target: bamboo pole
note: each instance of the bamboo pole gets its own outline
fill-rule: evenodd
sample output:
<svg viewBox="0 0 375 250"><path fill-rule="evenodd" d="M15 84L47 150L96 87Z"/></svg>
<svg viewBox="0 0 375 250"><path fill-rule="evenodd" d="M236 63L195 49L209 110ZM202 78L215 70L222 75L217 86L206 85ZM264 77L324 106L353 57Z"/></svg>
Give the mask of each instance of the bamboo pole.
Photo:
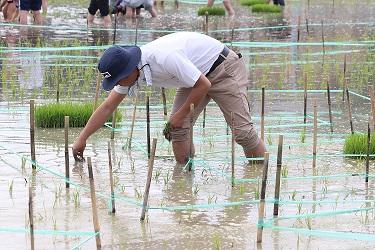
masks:
<svg viewBox="0 0 375 250"><path fill-rule="evenodd" d="M231 167L232 175L231 182L233 188L235 184L235 150L235 127L234 118L234 114L235 113L231 112L231 120L232 132L231 149Z"/></svg>
<svg viewBox="0 0 375 250"><path fill-rule="evenodd" d="M138 97L138 96L137 94L135 99L134 106L132 117L131 127L130 130L129 139L128 148L131 149L132 139L134 128L136 113Z"/></svg>
<svg viewBox="0 0 375 250"><path fill-rule="evenodd" d="M328 79L327 82L327 97L328 105L329 115L330 129L331 133L333 133L333 129L332 114L331 102L330 91L330 85Z"/></svg>
<svg viewBox="0 0 375 250"><path fill-rule="evenodd" d="M265 133L264 129L265 123L264 117L265 115L265 87L262 87L262 91L261 108L261 138L263 142L264 140L264 131Z"/></svg>
<svg viewBox="0 0 375 250"><path fill-rule="evenodd" d="M34 231L33 214L33 203L32 196L33 190L32 192L32 187L30 184L29 189L29 201L28 205L29 211L28 209L29 214L30 232L30 236L31 250L34 250L35 245L34 236Z"/></svg>
<svg viewBox="0 0 375 250"><path fill-rule="evenodd" d="M314 118L313 133L313 169L315 169L316 165L317 147L317 115L318 117L317 110L317 102L315 99L313 105L314 114Z"/></svg>
<svg viewBox="0 0 375 250"><path fill-rule="evenodd" d="M188 160L190 161L189 166L189 171L191 171L192 170L194 154L193 151L194 151L193 134L193 130L194 112L194 105L192 102L190 105L190 146L189 155L190 159Z"/></svg>
<svg viewBox="0 0 375 250"><path fill-rule="evenodd" d="M365 182L368 183L369 169L369 157L370 153L371 137L370 120L369 120L367 128L367 147L366 164L366 175Z"/></svg>
<svg viewBox="0 0 375 250"><path fill-rule="evenodd" d="M140 219L143 221L145 218L145 214L147 210L147 208L149 193L151 182L153 169L155 154L157 142L157 138L153 138L152 145L151 157L148 162L148 172L146 184L145 189L144 198L143 202L142 211Z"/></svg>
<svg viewBox="0 0 375 250"><path fill-rule="evenodd" d="M93 108L93 113L96 110L98 102L99 92L100 88L101 76L100 72L98 71L97 75L96 84L95 96Z"/></svg>
<svg viewBox="0 0 375 250"><path fill-rule="evenodd" d="M203 111L203 120L202 127L205 128L205 127L206 121L205 123L206 119L206 106Z"/></svg>
<svg viewBox="0 0 375 250"><path fill-rule="evenodd" d="M30 140L31 152L32 168L35 169L36 169L36 165L35 146L35 104L34 100L30 100Z"/></svg>
<svg viewBox="0 0 375 250"><path fill-rule="evenodd" d="M264 157L264 163L263 172L262 183L260 200L258 212L258 217L257 236L257 243L262 243L263 226L263 222L265 211L265 199L267 180L268 169L269 153L267 152L265 152Z"/></svg>
<svg viewBox="0 0 375 250"><path fill-rule="evenodd" d="M349 121L350 123L351 133L354 134L354 130L352 116L352 110L351 105L349 91L347 87L346 90L347 101L348 109Z"/></svg>
<svg viewBox="0 0 375 250"><path fill-rule="evenodd" d="M70 176L69 163L69 116L65 116L64 119L64 127L65 145L65 170L66 184L66 188L69 188L70 186L69 180Z"/></svg>
<svg viewBox="0 0 375 250"><path fill-rule="evenodd" d="M374 130L375 128L375 101L374 88L373 86L369 86L369 93L371 104L372 115L372 119Z"/></svg>
<svg viewBox="0 0 375 250"><path fill-rule="evenodd" d="M147 145L148 159L150 159L150 149L151 151L150 146L150 118L149 101L149 96L147 96L146 99L146 115L147 131Z"/></svg>
<svg viewBox="0 0 375 250"><path fill-rule="evenodd" d="M116 212L115 205L114 189L113 176L112 165L111 148L111 144L109 140L108 143L108 158L109 174L110 182L111 196L111 200L112 208L111 212L114 213Z"/></svg>
<svg viewBox="0 0 375 250"><path fill-rule="evenodd" d="M208 13L206 10L205 15L205 34L208 35Z"/></svg>
<svg viewBox="0 0 375 250"><path fill-rule="evenodd" d="M163 87L161 88L162 94L162 98L164 113L164 120L166 121L168 119L167 114L167 108L166 99L165 88Z"/></svg>
<svg viewBox="0 0 375 250"><path fill-rule="evenodd" d="M97 249L101 249L101 248L100 227L99 222L97 210L95 187L94 183L94 179L93 175L92 166L91 157L87 157L88 167L89 178L90 184L90 190L92 209L93 217L93 221L95 233L97 233L96 238L96 245Z"/></svg>
<svg viewBox="0 0 375 250"><path fill-rule="evenodd" d="M117 113L117 109L116 109L113 114L112 117L112 123L111 138L110 136L111 140L113 140L115 136L116 120Z"/></svg>
<svg viewBox="0 0 375 250"><path fill-rule="evenodd" d="M308 18L305 19L306 23L305 21L306 25L306 29L308 36L309 34L309 23Z"/></svg>
<svg viewBox="0 0 375 250"><path fill-rule="evenodd" d="M279 203L280 189L281 177L282 159L283 140L283 135L279 135L278 151L277 158L277 168L276 175L275 194L275 199L273 215L276 216L278 216L279 208Z"/></svg>

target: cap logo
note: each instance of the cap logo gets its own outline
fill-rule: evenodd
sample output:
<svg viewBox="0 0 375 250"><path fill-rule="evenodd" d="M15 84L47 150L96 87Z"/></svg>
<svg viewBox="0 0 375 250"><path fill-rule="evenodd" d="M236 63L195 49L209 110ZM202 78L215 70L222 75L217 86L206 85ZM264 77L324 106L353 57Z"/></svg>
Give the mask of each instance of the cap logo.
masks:
<svg viewBox="0 0 375 250"><path fill-rule="evenodd" d="M101 73L102 76L106 79L112 76L111 75L108 71L106 72Z"/></svg>

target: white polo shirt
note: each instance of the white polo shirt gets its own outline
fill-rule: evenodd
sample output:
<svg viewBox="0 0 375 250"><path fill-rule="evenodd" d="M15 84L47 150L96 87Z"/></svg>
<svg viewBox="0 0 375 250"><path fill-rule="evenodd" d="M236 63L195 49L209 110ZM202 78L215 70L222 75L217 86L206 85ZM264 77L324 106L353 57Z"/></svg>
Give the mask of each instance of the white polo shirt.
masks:
<svg viewBox="0 0 375 250"><path fill-rule="evenodd" d="M190 88L194 86L201 74L205 76L224 48L224 44L217 40L203 34L192 32L177 32L159 38L141 47L142 55L140 65L142 66L148 64L151 74L151 79L148 79L148 70L144 71L147 84L160 87L171 88L175 88L179 87L186 88ZM117 85L114 89L116 92L123 93L124 89Z"/></svg>

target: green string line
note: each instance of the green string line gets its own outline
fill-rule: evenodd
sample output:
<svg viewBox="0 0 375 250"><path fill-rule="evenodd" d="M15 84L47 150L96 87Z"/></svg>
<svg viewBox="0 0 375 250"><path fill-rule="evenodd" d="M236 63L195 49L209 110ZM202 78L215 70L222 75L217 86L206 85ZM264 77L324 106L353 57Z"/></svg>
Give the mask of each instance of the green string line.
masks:
<svg viewBox="0 0 375 250"><path fill-rule="evenodd" d="M299 228L278 226L267 224L263 224L263 228L268 228L273 230L284 231L294 232L294 233L308 236L325 237L331 238L346 239L358 240L369 241L375 241L375 238L373 234L358 233L348 232L338 232L322 230L312 230Z"/></svg>
<svg viewBox="0 0 375 250"><path fill-rule="evenodd" d="M55 235L74 236L80 236L78 237L87 236L95 236L100 233L98 231L98 233L86 231L72 231L56 230L38 229L34 229L34 233L36 234L45 235ZM2 227L2 229L0 226L0 232L22 233L30 233L30 229L28 228L17 228L5 227L7 228Z"/></svg>

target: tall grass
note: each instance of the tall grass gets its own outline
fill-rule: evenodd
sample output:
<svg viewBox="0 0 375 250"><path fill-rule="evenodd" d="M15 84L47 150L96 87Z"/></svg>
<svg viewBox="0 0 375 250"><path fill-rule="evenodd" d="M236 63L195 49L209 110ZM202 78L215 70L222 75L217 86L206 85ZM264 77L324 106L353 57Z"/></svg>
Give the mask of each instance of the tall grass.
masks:
<svg viewBox="0 0 375 250"><path fill-rule="evenodd" d="M251 6L257 4L268 4L268 1L266 0L240 0L240 4L246 6Z"/></svg>
<svg viewBox="0 0 375 250"><path fill-rule="evenodd" d="M344 154L367 154L367 134L350 134L345 140L344 147L343 152L344 150ZM375 135L371 133L370 148L370 154L375 154ZM360 157L354 157L357 158L362 158Z"/></svg>
<svg viewBox="0 0 375 250"><path fill-rule="evenodd" d="M252 12L259 12L276 13L280 13L282 11L282 7L278 6L279 5L262 4L256 4L252 6Z"/></svg>
<svg viewBox="0 0 375 250"><path fill-rule="evenodd" d="M64 128L64 116L69 116L69 127L84 127L89 119L92 113L93 109L93 102L81 103L75 103L69 102L67 103L54 103L37 106L35 112L35 119L37 127L48 128ZM122 118L121 113L117 113L116 120L121 122ZM111 122L112 115L109 120Z"/></svg>
<svg viewBox="0 0 375 250"><path fill-rule="evenodd" d="M225 11L224 8L220 7L215 7L217 6L209 7L205 6L198 9L198 16L203 16L207 11L208 15L211 15L223 16L225 15Z"/></svg>

